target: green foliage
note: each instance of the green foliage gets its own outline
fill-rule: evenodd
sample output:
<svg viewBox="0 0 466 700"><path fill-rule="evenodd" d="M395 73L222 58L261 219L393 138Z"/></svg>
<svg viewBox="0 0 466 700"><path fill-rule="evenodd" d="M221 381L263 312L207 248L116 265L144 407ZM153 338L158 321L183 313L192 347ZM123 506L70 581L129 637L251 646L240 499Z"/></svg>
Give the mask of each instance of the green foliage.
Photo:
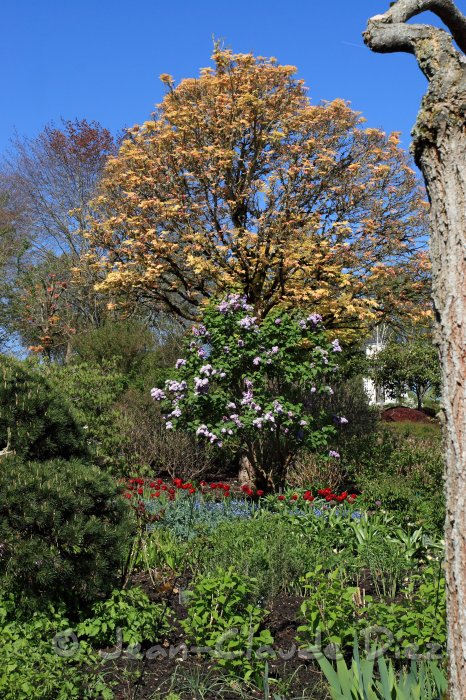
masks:
<svg viewBox="0 0 466 700"><path fill-rule="evenodd" d="M306 317L288 312L284 314L275 309L260 321L252 315L254 309L236 294L217 304L211 304L204 312L202 325L192 327L192 341L185 346L186 359L178 360L172 379L166 382L165 390L153 389L153 397L162 401L167 414L166 429L186 428L219 447L243 451L262 483L267 487L282 486L290 463L299 448L306 446L314 450L327 450L329 438L335 434L334 424L316 400L318 396L331 394L333 390L328 384L336 369L335 354L341 350L336 340L330 343L321 325L321 317L316 314Z"/></svg>
<svg viewBox="0 0 466 700"><path fill-rule="evenodd" d="M305 588L308 592L308 598L303 602L301 610L307 622L298 628L303 642L313 643L318 640L323 648L329 644L334 645L335 650L345 652L349 650L354 637L370 639L373 632L390 651L405 654L407 658L412 651L427 653L442 651L446 638L445 605L445 581L433 567L429 567L419 575L412 578L398 603L368 595L359 587L348 585L344 573L339 569L325 574L321 567L306 576Z"/></svg>
<svg viewBox="0 0 466 700"><path fill-rule="evenodd" d="M423 662L419 666L413 661L409 672L403 671L401 677L397 679L392 662L387 663L381 655L377 660L378 674L378 679L375 673L375 660L373 654L361 660L355 640L351 665L347 666L343 658L337 659L336 670L323 655L317 655L317 661L329 684L329 688L332 700L441 700L447 690L448 683L444 673L435 662Z"/></svg>
<svg viewBox="0 0 466 700"><path fill-rule="evenodd" d="M353 455L349 468L350 475L362 493L362 505L372 510L384 509L390 512L397 521L405 526L409 523L433 532L442 533L445 515L445 504L443 484L444 462L442 451L440 431L437 426L395 425L382 428L364 444L361 443L359 455Z"/></svg>
<svg viewBox="0 0 466 700"><path fill-rule="evenodd" d="M371 371L374 380L383 387L392 398L397 399L408 391L414 392L416 396L419 410L421 408L423 399L429 390L433 390L436 396L440 390L440 367L437 349L429 336L418 335L415 339L402 342L394 340L390 342L372 358Z"/></svg>
<svg viewBox="0 0 466 700"><path fill-rule="evenodd" d="M341 578L343 573L339 570L325 572L322 566L318 566L313 571L305 576L304 588L307 592L309 597L302 603L301 612L306 621L304 625L298 627L302 641L320 642L323 648L330 644L338 650L344 651L352 644L355 631L359 626L360 619L364 612L364 604L367 598L363 602L359 587L345 585Z"/></svg>
<svg viewBox="0 0 466 700"><path fill-rule="evenodd" d="M217 566L226 569L233 560L238 571L256 580L257 596L265 600L271 600L280 592L294 586L300 577L313 568L322 557L332 556L333 541L328 547L325 541L319 541L311 529L293 527L279 514L274 515L266 512L251 520L221 523L207 538L202 538L199 543L199 565L204 572L212 573Z"/></svg>
<svg viewBox="0 0 466 700"><path fill-rule="evenodd" d="M55 390L39 370L30 363L18 361L8 357L0 356L0 449L10 443L10 449L26 459L45 460L60 457L64 459L87 456L87 451L84 433L76 415L63 395Z"/></svg>
<svg viewBox="0 0 466 700"><path fill-rule="evenodd" d="M147 642L152 643L159 642L163 634L167 632L168 627L165 619L163 605L152 603L143 589L137 588L115 590L107 600L98 602L93 605L90 617L82 622L77 627L77 634L89 640L92 645L100 648L115 645L117 641L117 630L121 629L121 641L132 646Z"/></svg>
<svg viewBox="0 0 466 700"><path fill-rule="evenodd" d="M41 605L49 601L64 601L70 610L94 601L95 597L112 589L119 575L122 564L127 554L131 529L128 509L113 481L98 469L76 461L67 462L59 460L41 463L24 462L14 456L2 459L0 474L0 541L3 545L0 570L5 586L26 598L25 604Z"/></svg>
<svg viewBox="0 0 466 700"><path fill-rule="evenodd" d="M76 336L73 342L73 349L79 357L80 362L98 366L105 370L109 365L113 365L116 371L127 377L135 376L140 370L145 357L154 346L154 338L147 325L136 319L128 319L124 320L107 320L101 327L91 329Z"/></svg>
<svg viewBox="0 0 466 700"><path fill-rule="evenodd" d="M120 455L124 445L124 436L116 427L121 416L117 403L127 388L128 378L112 364L100 366L84 362L79 364L63 365L49 365L44 371L53 386L72 402L77 419L83 428L91 455L98 464L120 474L125 465Z"/></svg>
<svg viewBox="0 0 466 700"><path fill-rule="evenodd" d="M99 671L99 658L88 646L82 643L77 648L63 649L63 642L71 633L69 620L61 613L50 607L44 612L28 611L21 620L12 595L0 597L0 635L2 642L0 646L0 695L3 700L87 700L111 700L113 694L105 681L102 671ZM63 634L63 641L58 638Z"/></svg>
<svg viewBox="0 0 466 700"><path fill-rule="evenodd" d="M231 567L226 570L219 570L211 576L199 576L189 592L187 618L181 623L189 641L200 647L206 647L216 662L230 672L235 673L240 672L246 679L252 674L259 648L274 643L269 631L260 629L263 620L268 612L254 604L254 580L239 574Z"/></svg>

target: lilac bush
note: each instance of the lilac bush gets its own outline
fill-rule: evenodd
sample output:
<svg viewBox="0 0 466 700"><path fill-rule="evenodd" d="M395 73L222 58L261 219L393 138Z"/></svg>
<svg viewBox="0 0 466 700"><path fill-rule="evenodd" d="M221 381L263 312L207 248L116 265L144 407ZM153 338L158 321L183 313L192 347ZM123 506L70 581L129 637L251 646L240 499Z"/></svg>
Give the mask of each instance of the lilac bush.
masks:
<svg viewBox="0 0 466 700"><path fill-rule="evenodd" d="M329 448L329 441L336 431L334 419L322 411L317 395L334 393L330 385L337 369L337 355L341 350L338 340L329 338L324 330L320 315L273 311L263 320L256 317L251 306L239 294L230 294L227 298L206 308L202 324L195 325L185 346L185 357L178 359L171 379L167 380L164 387L151 389L153 398L161 402L167 430L187 429L219 448L229 449L247 460L257 485L269 489L283 486L287 471L301 446L323 451L331 458L337 458L337 453Z"/></svg>

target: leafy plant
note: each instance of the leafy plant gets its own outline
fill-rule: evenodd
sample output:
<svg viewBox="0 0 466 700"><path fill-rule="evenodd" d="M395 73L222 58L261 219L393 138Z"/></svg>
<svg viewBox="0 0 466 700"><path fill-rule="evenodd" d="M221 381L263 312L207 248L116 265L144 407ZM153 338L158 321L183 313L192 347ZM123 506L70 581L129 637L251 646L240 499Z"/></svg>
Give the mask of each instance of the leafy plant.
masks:
<svg viewBox="0 0 466 700"><path fill-rule="evenodd" d="M107 600L98 602L93 605L91 612L91 616L77 626L78 635L85 637L95 646L101 648L115 644L117 639L117 629L121 630L121 641L132 646L148 642L158 642L169 627L165 619L163 605L150 602L146 593L141 589L136 587L131 589L115 590Z"/></svg>
<svg viewBox="0 0 466 700"><path fill-rule="evenodd" d="M195 560L202 571L210 575L219 567L227 569L233 560L238 570L255 580L258 599L271 600L281 591L288 590L309 570L313 569L329 551L326 544L318 541L311 530L302 530L297 527L290 527L281 514L272 514L262 510L255 518L250 520L238 519L220 524L210 533L197 543L193 542Z"/></svg>
<svg viewBox="0 0 466 700"><path fill-rule="evenodd" d="M226 670L236 673L240 672L247 679L253 671L256 660L256 652L264 645L270 645L274 642L271 633L260 628L267 612L253 603L253 589L254 581L238 574L231 566L228 570L219 570L211 576L198 576L188 595L187 618L181 622L189 641L206 650L219 665L224 666Z"/></svg>
<svg viewBox="0 0 466 700"><path fill-rule="evenodd" d="M98 656L85 643L73 644L70 621L59 611L51 607L42 612L28 610L22 618L12 596L2 595L0 599L0 634L2 641L0 648L0 695L3 700L76 700L111 700L113 694L107 682Z"/></svg>
<svg viewBox="0 0 466 700"><path fill-rule="evenodd" d="M88 362L82 362L66 365L50 365L44 371L52 385L72 402L76 416L85 434L87 445L94 461L100 465L119 474L125 470L125 463L121 456L125 441L121 429L116 429L120 416L117 403L127 386L128 380L115 366L112 362L104 366L94 365Z"/></svg>
<svg viewBox="0 0 466 700"><path fill-rule="evenodd" d="M408 655L412 651L423 653L443 652L446 639L445 602L445 581L429 566L420 577L414 575L399 603L366 595L363 589L349 585L342 571L323 572L321 568L308 574L304 586L309 595L300 608L306 622L298 628L301 642L311 644L317 642L321 648L331 643L334 653L349 651L354 636L372 638L375 634L391 652Z"/></svg>

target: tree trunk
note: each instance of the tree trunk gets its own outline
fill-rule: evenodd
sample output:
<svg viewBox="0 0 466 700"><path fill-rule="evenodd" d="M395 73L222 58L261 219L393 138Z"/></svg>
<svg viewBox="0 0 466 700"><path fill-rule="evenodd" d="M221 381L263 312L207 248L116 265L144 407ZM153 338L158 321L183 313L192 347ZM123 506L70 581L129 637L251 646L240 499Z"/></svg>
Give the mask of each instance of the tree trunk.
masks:
<svg viewBox="0 0 466 700"><path fill-rule="evenodd" d="M451 700L465 700L466 696L466 60L462 52L466 52L466 17L459 12L452 0L399 0L383 15L378 15L370 20L364 38L371 50L384 53L400 51L414 54L429 83L413 133L413 150L416 161L424 176L430 201L431 249L434 306L443 386L442 403L446 460L445 484L447 513L445 524L448 646ZM451 34L428 25L407 24L408 19L426 10L434 11L450 30ZM453 37L461 51L452 46Z"/></svg>
<svg viewBox="0 0 466 700"><path fill-rule="evenodd" d="M444 427L446 454L446 492L447 512L445 534L446 551L447 613L449 635L448 653L451 670L452 697L459 700L466 698L466 414L466 162L466 135L463 130L449 128L439 148L426 148L422 154L421 161L431 201L431 254L433 269L433 290L442 370Z"/></svg>

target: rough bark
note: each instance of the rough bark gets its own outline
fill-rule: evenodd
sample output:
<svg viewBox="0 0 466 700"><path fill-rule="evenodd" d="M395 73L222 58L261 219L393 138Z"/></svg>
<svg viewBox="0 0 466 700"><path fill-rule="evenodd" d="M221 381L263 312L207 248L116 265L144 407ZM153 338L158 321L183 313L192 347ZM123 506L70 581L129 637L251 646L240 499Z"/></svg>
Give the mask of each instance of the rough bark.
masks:
<svg viewBox="0 0 466 700"><path fill-rule="evenodd" d="M450 0L399 0L388 12L370 19L364 37L367 44L372 50L385 53L403 51L414 54L429 83L413 132L413 154L424 176L430 201L431 248L433 295L442 372L444 429L446 453L446 474L445 481L447 512L445 536L446 550L448 653L450 680L450 695L453 700L464 700L466 696L466 58L453 46L452 37L462 51L466 51L466 18ZM452 34L428 25L405 24L406 20L428 9L441 18Z"/></svg>

